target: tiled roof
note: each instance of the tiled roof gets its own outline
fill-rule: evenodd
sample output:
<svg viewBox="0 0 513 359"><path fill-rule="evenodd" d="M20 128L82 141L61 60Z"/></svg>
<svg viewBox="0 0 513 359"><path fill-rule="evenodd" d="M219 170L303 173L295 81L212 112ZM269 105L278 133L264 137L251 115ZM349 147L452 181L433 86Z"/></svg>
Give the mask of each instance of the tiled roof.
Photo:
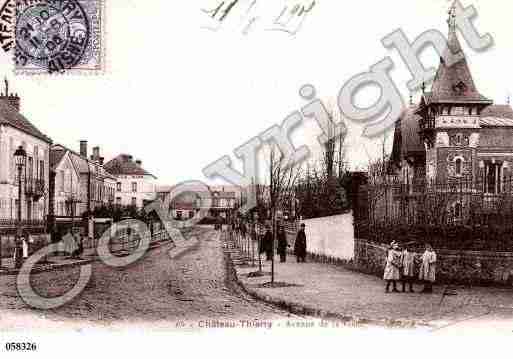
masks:
<svg viewBox="0 0 513 359"><path fill-rule="evenodd" d="M42 140L48 143L52 143L52 140L38 129L27 119L13 107L3 100L0 100L0 124L8 125L26 133Z"/></svg>
<svg viewBox="0 0 513 359"><path fill-rule="evenodd" d="M455 30L450 30L448 38L448 47L442 58L432 86L431 92L427 98L428 102L462 102L466 101L475 102L492 102L479 93L476 87L465 56ZM450 54L449 50L455 55L463 55L462 59L456 63L449 66L446 64Z"/></svg>
<svg viewBox="0 0 513 359"><path fill-rule="evenodd" d="M194 203L190 203L178 202L176 203L172 203L172 208L176 210L192 210L195 208Z"/></svg>
<svg viewBox="0 0 513 359"><path fill-rule="evenodd" d="M510 105L492 105L487 107L481 112L481 116L484 117L493 117L500 118L513 119L513 110Z"/></svg>
<svg viewBox="0 0 513 359"><path fill-rule="evenodd" d="M60 144L56 144L51 147L51 152L55 151L59 151L68 152L73 165L78 172L83 174L85 173L89 173L93 171L93 166L97 166L99 171L97 175L107 178L116 179L112 175L106 171L104 166L99 165L95 164L91 161L82 156L78 153Z"/></svg>
<svg viewBox="0 0 513 359"><path fill-rule="evenodd" d="M131 160L131 156L126 154L120 154L115 158L111 160L105 164L105 169L110 173L114 175L147 175L156 178L156 177L142 168L135 162Z"/></svg>
<svg viewBox="0 0 513 359"><path fill-rule="evenodd" d="M490 117L480 118L480 125L483 127L513 127L513 119L501 118Z"/></svg>

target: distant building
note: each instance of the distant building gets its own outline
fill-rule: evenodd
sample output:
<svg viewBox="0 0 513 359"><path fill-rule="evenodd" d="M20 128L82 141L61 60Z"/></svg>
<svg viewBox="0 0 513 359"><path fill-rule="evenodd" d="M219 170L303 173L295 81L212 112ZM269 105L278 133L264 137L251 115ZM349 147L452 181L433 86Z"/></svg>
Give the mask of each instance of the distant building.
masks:
<svg viewBox="0 0 513 359"><path fill-rule="evenodd" d="M138 160L134 161L132 156L128 154L121 154L104 165L107 171L116 177L115 204L125 206L134 206L138 208L142 208L148 203L155 200L156 196L156 191L155 176L143 169L142 165L142 161Z"/></svg>
<svg viewBox="0 0 513 359"><path fill-rule="evenodd" d="M185 220L194 217L195 214L201 210L205 210L208 217L214 218L219 217L227 219L232 211L241 200L241 192L239 188L226 186L207 186L208 192L204 192L206 188L202 187L196 189L192 188L193 192L186 192L181 194L175 198L169 198L170 194L176 186L157 186L157 198L163 204L168 200L169 206L168 210L172 218ZM209 198L213 201L209 204L203 199Z"/></svg>
<svg viewBox="0 0 513 359"><path fill-rule="evenodd" d="M20 99L17 94L9 93L9 87L6 79L5 84L5 92L0 94L0 225L0 232L5 233L14 230L17 216L17 208L21 205L21 219L27 223L23 226L31 232L42 232L46 231L45 222L48 211L49 197L49 158L51 139L42 132L20 113ZM18 199L18 181L17 170L14 160L13 154L19 146L23 147L27 153L26 164L22 176L22 197Z"/></svg>

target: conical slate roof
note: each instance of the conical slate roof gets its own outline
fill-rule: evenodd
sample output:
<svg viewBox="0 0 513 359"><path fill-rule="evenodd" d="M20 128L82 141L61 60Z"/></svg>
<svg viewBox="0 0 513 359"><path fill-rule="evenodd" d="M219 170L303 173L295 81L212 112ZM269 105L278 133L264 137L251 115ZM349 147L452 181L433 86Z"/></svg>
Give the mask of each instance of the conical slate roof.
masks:
<svg viewBox="0 0 513 359"><path fill-rule="evenodd" d="M491 103L491 101L479 93L474 82L467 60L463 51L456 32L456 27L453 19L449 19L449 32L447 48L442 58L432 86L431 92L427 97L428 102L476 102ZM451 56L461 56L462 58L454 64L450 64Z"/></svg>

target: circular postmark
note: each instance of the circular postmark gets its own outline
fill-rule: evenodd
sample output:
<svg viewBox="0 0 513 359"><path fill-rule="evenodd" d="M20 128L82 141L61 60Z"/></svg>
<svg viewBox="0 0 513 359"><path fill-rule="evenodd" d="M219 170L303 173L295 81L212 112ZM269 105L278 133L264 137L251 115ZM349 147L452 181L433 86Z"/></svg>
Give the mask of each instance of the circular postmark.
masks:
<svg viewBox="0 0 513 359"><path fill-rule="evenodd" d="M87 14L77 0L47 0L45 1L17 1L16 42L15 62L17 67L26 67L31 65L46 69L50 72L60 72L78 66L89 44L90 28Z"/></svg>

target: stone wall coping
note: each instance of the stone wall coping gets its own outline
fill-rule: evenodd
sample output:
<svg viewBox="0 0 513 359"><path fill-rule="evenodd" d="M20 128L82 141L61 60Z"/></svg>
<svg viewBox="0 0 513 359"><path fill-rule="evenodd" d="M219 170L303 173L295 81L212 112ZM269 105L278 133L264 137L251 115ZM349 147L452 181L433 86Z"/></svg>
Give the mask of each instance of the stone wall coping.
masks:
<svg viewBox="0 0 513 359"><path fill-rule="evenodd" d="M446 257L461 257L486 258L496 258L513 259L513 252L478 251L462 250L455 250L437 249L435 248L436 253L441 256ZM355 239L356 242L362 243L370 247L382 249L386 251L387 250L387 246L383 244L380 244L363 239Z"/></svg>

